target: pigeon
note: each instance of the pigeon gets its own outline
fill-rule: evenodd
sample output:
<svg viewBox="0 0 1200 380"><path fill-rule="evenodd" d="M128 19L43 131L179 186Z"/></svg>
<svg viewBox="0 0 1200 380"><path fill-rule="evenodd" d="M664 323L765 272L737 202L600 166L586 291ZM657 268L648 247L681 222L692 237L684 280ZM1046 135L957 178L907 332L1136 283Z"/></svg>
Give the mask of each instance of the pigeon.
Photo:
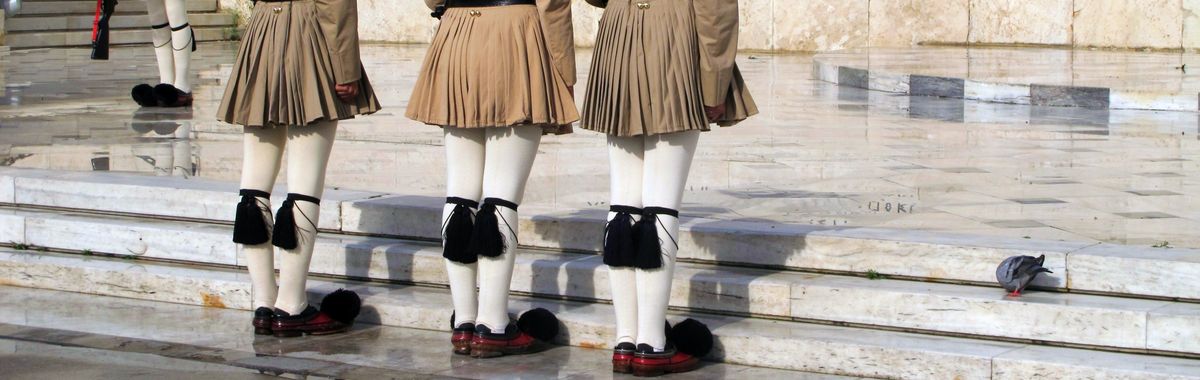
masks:
<svg viewBox="0 0 1200 380"><path fill-rule="evenodd" d="M1046 256L1042 255L1036 258L1031 256L1015 256L1005 259L998 267L996 273L997 280L1011 296L1019 297L1021 293L1034 279L1039 273L1053 273L1051 270L1042 267Z"/></svg>

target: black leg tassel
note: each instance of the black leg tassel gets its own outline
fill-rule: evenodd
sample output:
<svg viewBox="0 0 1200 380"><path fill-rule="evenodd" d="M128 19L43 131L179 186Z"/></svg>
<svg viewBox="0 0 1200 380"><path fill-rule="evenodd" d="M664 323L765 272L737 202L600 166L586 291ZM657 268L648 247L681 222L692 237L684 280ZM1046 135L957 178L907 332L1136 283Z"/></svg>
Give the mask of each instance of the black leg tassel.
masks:
<svg viewBox="0 0 1200 380"><path fill-rule="evenodd" d="M443 228L443 257L448 260L464 264L469 264L477 262L477 255L471 253L469 247L475 226L473 209L478 208L478 202L466 199L454 197L447 197L447 203L456 205L444 223Z"/></svg>
<svg viewBox="0 0 1200 380"><path fill-rule="evenodd" d="M274 230L272 241L274 246L289 250L294 249L298 246L298 234L295 216L296 209L295 204L296 201L305 201L319 205L320 199L313 197L289 192L288 196L276 214ZM315 227L315 223L310 219L309 222Z"/></svg>
<svg viewBox="0 0 1200 380"><path fill-rule="evenodd" d="M263 214L264 211L257 198L267 198L269 203L270 194L262 191L247 189L240 190L241 199L237 206L234 225L233 242L248 245L258 245L270 241L270 232Z"/></svg>
<svg viewBox="0 0 1200 380"><path fill-rule="evenodd" d="M497 206L507 207L515 211L518 205L508 201L497 198L486 198L476 215L474 228L468 248L468 252L475 255L489 257L498 257L506 252L507 246L500 228L512 228L507 220L504 221L505 226L501 226L497 210Z"/></svg>
<svg viewBox="0 0 1200 380"><path fill-rule="evenodd" d="M643 211L642 219L634 226L637 231L637 254L634 266L641 269L655 269L660 268L663 266L661 244L663 243L658 235L658 223L657 219L658 215L666 215L678 218L678 211L671 209L659 207L646 207Z"/></svg>
<svg viewBox="0 0 1200 380"><path fill-rule="evenodd" d="M606 225L604 235L604 241L603 260L605 264L614 267L633 267L637 256L637 243L638 237L635 233L635 225L632 214L642 214L642 209L630 206L612 205L609 211L617 214Z"/></svg>

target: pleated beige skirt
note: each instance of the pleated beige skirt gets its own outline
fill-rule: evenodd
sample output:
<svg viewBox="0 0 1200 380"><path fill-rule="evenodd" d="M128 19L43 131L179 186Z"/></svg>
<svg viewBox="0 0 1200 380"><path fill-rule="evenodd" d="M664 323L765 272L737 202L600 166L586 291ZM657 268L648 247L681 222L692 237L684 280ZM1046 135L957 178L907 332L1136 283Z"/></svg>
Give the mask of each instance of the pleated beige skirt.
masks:
<svg viewBox="0 0 1200 380"><path fill-rule="evenodd" d="M364 71L360 83L359 95L354 103L346 103L336 96L334 67L324 35L318 23L316 10L311 0L298 0L289 2L259 2L254 8L252 17L246 29L229 82L218 110L218 118L227 123L258 127L270 127L282 125L299 126L322 120L341 120L376 112L381 108ZM277 7L281 8L280 13L273 10Z"/></svg>
<svg viewBox="0 0 1200 380"><path fill-rule="evenodd" d="M544 37L537 9L533 4L474 8L450 8L444 15L426 56L407 108L406 117L431 125L464 128L504 127L522 125L540 125L547 133L562 134L571 132L571 124L579 119L577 107L565 81L556 71Z"/></svg>
<svg viewBox="0 0 1200 380"><path fill-rule="evenodd" d="M692 0L609 0L600 21L580 124L582 128L617 136L655 135L693 130L709 131L709 123L706 116L701 83L700 52L692 8L659 3ZM731 126L759 112L735 66L732 84L726 100L726 114L715 124ZM645 1L650 2L650 7L640 10L635 4Z"/></svg>

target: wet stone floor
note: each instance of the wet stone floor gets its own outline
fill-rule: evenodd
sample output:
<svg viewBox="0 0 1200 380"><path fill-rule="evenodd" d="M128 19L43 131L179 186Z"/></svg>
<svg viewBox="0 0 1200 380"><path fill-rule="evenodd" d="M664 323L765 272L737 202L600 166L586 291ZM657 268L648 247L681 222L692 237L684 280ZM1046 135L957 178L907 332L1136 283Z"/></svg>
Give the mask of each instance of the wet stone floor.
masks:
<svg viewBox="0 0 1200 380"><path fill-rule="evenodd" d="M318 379L547 379L634 379L627 375L614 376L611 370L611 350L556 346L536 354L488 359L474 359L452 353L447 332L357 324L349 333L318 337L284 338L254 336L250 324L251 312L52 291L0 286L0 363L5 379L266 379L280 377ZM754 379L840 380L844 377L712 363L707 363L696 371L667 377L671 379ZM144 318L150 313L162 318ZM41 305L34 310L26 306Z"/></svg>
<svg viewBox="0 0 1200 380"><path fill-rule="evenodd" d="M1102 110L996 104L950 99L911 97L841 87L812 80L812 56L744 54L739 63L763 113L737 127L718 129L703 136L685 195L685 216L851 227L886 227L1025 238L1200 247L1200 142L1197 137L1198 114L1185 112ZM150 48L118 47L109 62L88 61L86 49L16 50L0 58L0 80L6 93L0 100L0 166L59 170L131 172L154 176L178 176L237 181L241 163L241 128L216 122L215 113L237 47L231 43L202 44L195 63L197 104L191 109L139 109L127 96L132 85L152 80L156 72ZM440 129L406 120L402 115L424 53L423 45L372 45L363 48L366 69L385 108L382 113L342 123L328 176L329 186L403 194L439 196L445 181ZM602 135L578 129L574 135L545 137L523 204L564 211L606 207L608 189L605 144ZM580 51L580 83L584 83L591 51Z"/></svg>

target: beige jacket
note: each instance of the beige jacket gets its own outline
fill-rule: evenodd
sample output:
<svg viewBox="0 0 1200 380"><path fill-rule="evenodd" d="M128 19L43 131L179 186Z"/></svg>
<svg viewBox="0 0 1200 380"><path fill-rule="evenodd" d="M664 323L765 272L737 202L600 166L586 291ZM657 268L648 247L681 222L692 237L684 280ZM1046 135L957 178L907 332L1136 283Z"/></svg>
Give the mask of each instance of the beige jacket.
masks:
<svg viewBox="0 0 1200 380"><path fill-rule="evenodd" d="M701 79L705 106L715 107L725 103L732 82L737 52L739 20L738 0L691 0L690 4L694 16L700 51ZM585 0L590 4L603 8L609 0ZM669 3L674 6L689 6L689 1L673 1Z"/></svg>
<svg viewBox="0 0 1200 380"><path fill-rule="evenodd" d="M571 6L571 0L536 0L536 6L539 12L541 23L547 46L557 72L569 86L573 86L577 80L576 76L575 53ZM444 4L446 0L424 0L431 10L438 6Z"/></svg>
<svg viewBox="0 0 1200 380"><path fill-rule="evenodd" d="M328 49L333 61L335 79L338 84L345 84L359 81L362 77L362 65L359 50L357 6L357 0L314 0L318 16L318 23L328 45Z"/></svg>

